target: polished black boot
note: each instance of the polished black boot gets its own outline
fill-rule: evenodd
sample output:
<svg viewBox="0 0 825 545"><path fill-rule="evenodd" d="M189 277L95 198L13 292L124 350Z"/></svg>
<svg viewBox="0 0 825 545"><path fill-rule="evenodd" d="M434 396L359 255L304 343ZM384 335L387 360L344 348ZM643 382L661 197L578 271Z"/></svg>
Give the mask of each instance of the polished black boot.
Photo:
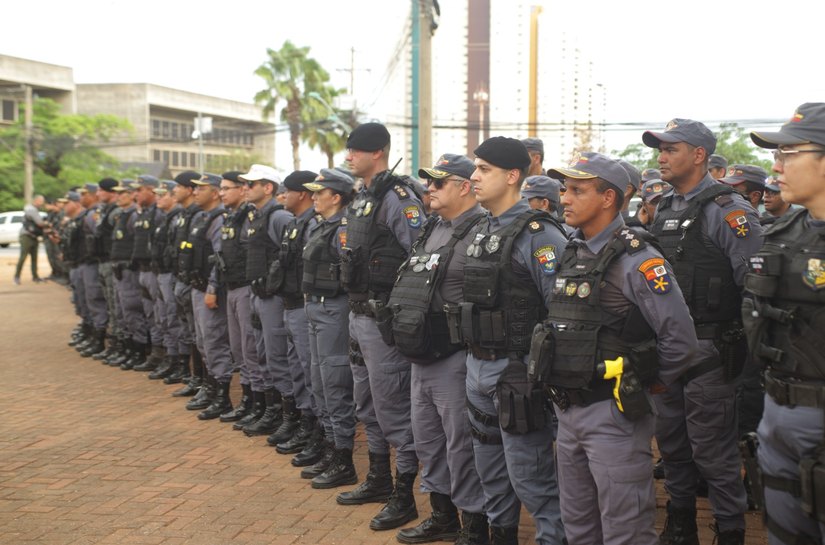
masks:
<svg viewBox="0 0 825 545"><path fill-rule="evenodd" d="M397 540L402 543L410 544L425 543L440 541L455 541L458 537L461 526L457 509L448 495L432 492L429 497L432 508L431 516L415 527L401 530L397 535Z"/></svg>
<svg viewBox="0 0 825 545"><path fill-rule="evenodd" d="M251 424L260 419L266 410L265 396L264 392L254 390L251 392L252 402L251 409L246 415L232 425L234 430L241 430L246 426Z"/></svg>
<svg viewBox="0 0 825 545"><path fill-rule="evenodd" d="M230 384L230 379L223 382L213 381L215 386L215 394L211 404L202 412L198 416L198 420L211 420L219 417L223 414L232 411L233 408L229 394Z"/></svg>
<svg viewBox="0 0 825 545"><path fill-rule="evenodd" d="M237 406L220 415L220 422L235 422L240 420L249 413L252 407L252 396L251 385L247 384L242 384L242 398Z"/></svg>
<svg viewBox="0 0 825 545"><path fill-rule="evenodd" d="M158 380L163 379L171 375L178 365L180 360L178 355L168 355L164 358L163 363L149 373L148 378L151 380Z"/></svg>
<svg viewBox="0 0 825 545"><path fill-rule="evenodd" d="M490 545L490 532L486 513L476 513L462 512L461 518L462 522L462 527L459 533L456 541L456 545Z"/></svg>
<svg viewBox="0 0 825 545"><path fill-rule="evenodd" d="M274 389L264 391L266 408L260 418L242 428L244 432L247 436L254 436L267 435L276 430L281 421L281 404L278 403L279 395L278 390Z"/></svg>
<svg viewBox="0 0 825 545"><path fill-rule="evenodd" d="M189 397L197 395L203 385L203 381L200 377L196 377L192 376L189 380L185 382L183 388L177 390L171 394L174 397Z"/></svg>
<svg viewBox="0 0 825 545"><path fill-rule="evenodd" d="M131 355L131 338L127 337L123 337L119 339L119 350L104 362L111 367L118 367L123 363L128 360Z"/></svg>
<svg viewBox="0 0 825 545"><path fill-rule="evenodd" d="M314 415L308 413L301 416L298 427L290 439L276 445L276 451L280 454L295 454L301 452L308 444L312 436L315 429L317 420Z"/></svg>
<svg viewBox="0 0 825 545"><path fill-rule="evenodd" d="M151 345L151 349L149 355L144 363L136 366L132 369L135 371L145 372L154 370L164 363L165 351L163 347L158 345Z"/></svg>
<svg viewBox="0 0 825 545"><path fill-rule="evenodd" d="M659 541L660 545L699 545L697 525L696 522L696 508L690 508L680 509L673 507L669 501L667 504L667 517L665 522L663 531L659 537Z"/></svg>
<svg viewBox="0 0 825 545"><path fill-rule="evenodd" d="M86 342L92 336L93 332L93 328L89 325L85 323L82 323L79 330L77 334L73 334L70 340L67 344L72 347L76 347Z"/></svg>
<svg viewBox="0 0 825 545"><path fill-rule="evenodd" d="M134 367L139 366L145 363L147 356L146 357L147 344L134 341L132 343L132 354L129 360L120 365L121 370L132 370Z"/></svg>
<svg viewBox="0 0 825 545"><path fill-rule="evenodd" d="M203 379L202 385L199 391L185 406L187 410L201 410L205 409L211 405L216 395L216 386L214 380L211 376L206 375Z"/></svg>
<svg viewBox="0 0 825 545"><path fill-rule="evenodd" d="M398 473L396 477L395 488L387 503L370 522L369 527L373 530L379 531L397 528L418 517L413 490L413 486L418 472L414 473Z"/></svg>
<svg viewBox="0 0 825 545"><path fill-rule="evenodd" d="M178 356L178 361L168 376L163 379L164 384L175 384L187 382L191 377L189 369L189 362L192 356L189 354L182 354Z"/></svg>
<svg viewBox="0 0 825 545"><path fill-rule="evenodd" d="M114 353L117 342L117 338L111 335L106 334L104 341L105 345L105 348L102 352L92 355L93 360L102 361L109 357L110 355Z"/></svg>
<svg viewBox="0 0 825 545"><path fill-rule="evenodd" d="M304 467L313 465L323 457L326 449L324 439L324 430L320 420L316 420L316 422L308 442L305 447L292 458L291 463L294 467Z"/></svg>
<svg viewBox="0 0 825 545"><path fill-rule="evenodd" d="M283 396L282 401L282 419L277 428L266 440L269 445L274 446L287 441L292 438L299 426L300 422L301 413L296 407L294 396Z"/></svg>
<svg viewBox="0 0 825 545"><path fill-rule="evenodd" d="M344 505L356 505L368 503L385 503L393 492L393 483L390 465L390 456L388 452L380 454L369 452L369 470L365 481L353 490L339 494L336 498L337 503Z"/></svg>
<svg viewBox="0 0 825 545"><path fill-rule="evenodd" d="M322 443L323 452L321 457L318 461L302 470L299 476L303 479L312 479L327 470L333 461L336 452L333 441L323 440Z"/></svg>
<svg viewBox="0 0 825 545"><path fill-rule="evenodd" d="M94 330L92 342L87 345L79 354L83 357L91 357L104 351L105 349L105 336L106 334L105 329Z"/></svg>
<svg viewBox="0 0 825 545"><path fill-rule="evenodd" d="M313 477L311 483L312 488L319 489L328 489L357 483L357 474L353 462L351 449L333 449L333 455L327 467L319 474Z"/></svg>
<svg viewBox="0 0 825 545"><path fill-rule="evenodd" d="M491 545L518 545L518 527L508 527L490 526L491 534Z"/></svg>
<svg viewBox="0 0 825 545"><path fill-rule="evenodd" d="M745 539L745 529L733 529L724 531L720 531L718 527L718 523L711 524L711 529L715 534L714 543L717 545L744 545Z"/></svg>

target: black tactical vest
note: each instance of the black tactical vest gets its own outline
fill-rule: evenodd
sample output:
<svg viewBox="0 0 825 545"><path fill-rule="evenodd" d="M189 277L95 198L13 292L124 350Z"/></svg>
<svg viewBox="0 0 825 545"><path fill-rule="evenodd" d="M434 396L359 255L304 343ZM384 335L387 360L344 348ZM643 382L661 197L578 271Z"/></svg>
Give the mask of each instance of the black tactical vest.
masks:
<svg viewBox="0 0 825 545"><path fill-rule="evenodd" d="M174 226L174 243L171 249L170 256L174 265L173 270L182 282L188 283L188 272L192 267L191 259L192 255L191 251L184 252L183 250L192 250L188 244L188 240L192 218L200 211L200 208L193 204L184 209L178 216Z"/></svg>
<svg viewBox="0 0 825 545"><path fill-rule="evenodd" d="M750 259L750 272L746 275L745 288L755 299L746 298L743 305L743 319L753 354L776 375L807 380L825 381L825 227L811 227L806 220L809 216L804 209L789 211L764 232L765 241L762 249Z"/></svg>
<svg viewBox="0 0 825 545"><path fill-rule="evenodd" d="M135 232L134 247L132 259L137 262L148 263L151 258L151 246L153 242L153 237L156 225L156 214L157 206L153 205L140 211L135 224Z"/></svg>
<svg viewBox="0 0 825 545"><path fill-rule="evenodd" d="M189 282L192 287L201 291L206 291L211 270L214 266L210 258L214 253L212 242L208 234L211 225L216 218L225 214L225 209L217 208L207 213L199 215L192 220L190 232L184 252L191 252L190 268L187 275Z"/></svg>
<svg viewBox="0 0 825 545"><path fill-rule="evenodd" d="M554 349L550 373L543 381L553 386L572 389L586 389L594 379L597 363L622 356L637 365L637 355L644 351L647 357L655 356L655 334L636 305L630 312L618 314L607 309L601 303L602 289L621 290L621 286L609 286L602 281L609 266L625 253L633 255L646 247L644 232L621 227L598 254L589 259L577 258L578 243L569 243L562 257L554 288L554 297L548 309L546 323L551 324ZM646 368L637 370L646 383L656 371ZM664 268L664 259L659 258L654 264Z"/></svg>
<svg viewBox="0 0 825 545"><path fill-rule="evenodd" d="M114 221L113 214L118 208L115 203L108 203L100 210L100 217L95 230L95 255L103 260L108 260L110 257L113 240Z"/></svg>
<svg viewBox="0 0 825 545"><path fill-rule="evenodd" d="M334 239L340 225L347 225L347 217L342 217L337 221L324 223L313 232L302 253L303 268L302 285L302 291L307 294L320 297L333 297L343 293L340 277L340 254L335 250Z"/></svg>
<svg viewBox="0 0 825 545"><path fill-rule="evenodd" d="M244 204L227 216L221 230L222 248L220 254L219 272L221 281L231 290L250 284L246 274L247 258L247 242L241 243L241 231L249 213L252 209L249 204Z"/></svg>
<svg viewBox="0 0 825 545"><path fill-rule="evenodd" d="M393 314L392 331L396 348L415 363L431 363L447 357L464 348L461 342L452 342L443 305L436 305L434 300L441 300L435 296L440 287L454 254L454 248L485 215L480 213L467 219L455 230L447 243L431 252L424 251L425 244L438 221L430 221L412 247L410 258L403 263L387 304Z"/></svg>
<svg viewBox="0 0 825 545"><path fill-rule="evenodd" d="M697 337L710 338L705 334L701 334L699 326L711 324L729 324L740 320L741 299L740 290L736 284L728 257L703 234L705 218L703 210L708 202L713 201L721 207L731 202L732 188L719 184L706 189L689 201L689 206L680 212L673 211L670 207L672 196L664 197L658 208L651 230L658 240L665 257L672 266L678 283L682 291L697 329Z"/></svg>
<svg viewBox="0 0 825 545"><path fill-rule="evenodd" d="M408 255L388 226L377 224L376 218L385 196L390 190L394 190L403 198L409 198L409 194L412 190L406 179L393 176L381 178L352 202L347 211L347 246L342 260L341 279L351 301L363 301L374 299L385 302L391 291L397 276L398 269Z"/></svg>
<svg viewBox="0 0 825 545"><path fill-rule="evenodd" d="M169 211L164 219L156 225L152 238L151 251L151 259L152 265L158 274L164 274L173 272L175 261L173 258L175 253L174 242L176 223L179 217L183 212L182 208L178 207Z"/></svg>
<svg viewBox="0 0 825 545"><path fill-rule="evenodd" d="M545 317L544 298L532 281L526 282L515 275L512 266L512 250L516 238L529 224L531 230L541 228L538 220L549 222L563 233L561 226L546 211L530 210L521 214L510 224L494 233L485 235L477 234L468 251L468 257L464 271L464 296L466 304L462 305L461 326L464 339L472 348L479 348L490 353L490 359L498 359L509 356L520 357L529 353L533 327Z"/></svg>
<svg viewBox="0 0 825 545"><path fill-rule="evenodd" d="M118 217L112 235L112 244L110 257L112 261L131 261L134 244L134 232L128 229L128 221L136 211L135 207L130 210L123 210Z"/></svg>
<svg viewBox="0 0 825 545"><path fill-rule="evenodd" d="M248 216L251 222L248 231L247 259L246 268L247 280L251 282L257 280L266 279L270 264L277 259L281 247L273 241L268 233L270 217L275 211L283 209L283 205L277 204L262 214L257 211L249 211Z"/></svg>
<svg viewBox="0 0 825 545"><path fill-rule="evenodd" d="M84 211L77 217L68 221L61 234L61 242L60 246L63 254L63 260L68 266L72 267L76 266L83 260L85 247L84 243L82 223L88 211Z"/></svg>
<svg viewBox="0 0 825 545"><path fill-rule="evenodd" d="M317 217L313 214L309 214L304 218L293 218L287 226L282 236L280 253L278 257L279 271L276 276L276 284L273 288L276 294L287 298L294 298L301 295L301 285L303 274L303 260L302 255L303 251L305 232L311 220Z"/></svg>

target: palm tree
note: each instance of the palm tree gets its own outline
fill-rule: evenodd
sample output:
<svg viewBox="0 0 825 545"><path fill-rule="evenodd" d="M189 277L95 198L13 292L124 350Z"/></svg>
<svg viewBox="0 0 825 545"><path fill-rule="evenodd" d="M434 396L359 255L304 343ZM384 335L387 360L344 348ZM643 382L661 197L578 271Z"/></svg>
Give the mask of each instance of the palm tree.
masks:
<svg viewBox="0 0 825 545"><path fill-rule="evenodd" d="M329 75L316 60L309 57L309 47L297 47L287 40L278 51L267 48L267 61L257 68L254 73L264 79L266 88L256 93L254 101L262 106L265 121L274 112L282 99L286 104L280 115L288 124L293 154L293 166L295 170L300 169L299 149L302 132L302 121L306 118L305 111L312 99L307 99L307 93L319 91L329 79Z"/></svg>
<svg viewBox="0 0 825 545"><path fill-rule="evenodd" d="M306 105L302 136L304 140L310 147L319 149L327 156L328 168L334 168L334 154L341 151L345 148L347 135L350 129L339 116L339 112L329 105L336 97L344 93L346 89L337 89L325 84L320 91L312 94L309 98L316 100L307 101Z"/></svg>

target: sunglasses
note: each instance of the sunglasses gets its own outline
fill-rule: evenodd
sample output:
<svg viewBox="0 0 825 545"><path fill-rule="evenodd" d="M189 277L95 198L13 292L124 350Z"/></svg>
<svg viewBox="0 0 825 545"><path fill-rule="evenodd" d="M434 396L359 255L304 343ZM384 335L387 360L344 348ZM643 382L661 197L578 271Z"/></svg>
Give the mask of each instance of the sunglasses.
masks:
<svg viewBox="0 0 825 545"><path fill-rule="evenodd" d="M442 179L429 178L427 181L427 187L432 186L438 190L442 189L446 183L446 182L451 181L455 182L458 184L468 181L462 178L451 177L446 178Z"/></svg>

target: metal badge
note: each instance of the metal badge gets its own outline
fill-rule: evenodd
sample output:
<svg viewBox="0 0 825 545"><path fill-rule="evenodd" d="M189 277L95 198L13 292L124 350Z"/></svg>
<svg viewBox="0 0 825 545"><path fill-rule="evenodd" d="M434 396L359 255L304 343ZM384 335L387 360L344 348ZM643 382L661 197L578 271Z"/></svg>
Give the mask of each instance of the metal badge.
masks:
<svg viewBox="0 0 825 545"><path fill-rule="evenodd" d="M423 271L426 268L424 263L418 263L413 267L413 271L417 273L419 273Z"/></svg>
<svg viewBox="0 0 825 545"><path fill-rule="evenodd" d="M566 284L565 291L565 295L571 297L575 295L577 291L578 286L576 282L569 282Z"/></svg>
<svg viewBox="0 0 825 545"><path fill-rule="evenodd" d="M481 256L482 252L482 250L481 246L475 246L474 249L473 253L473 257L477 258Z"/></svg>
<svg viewBox="0 0 825 545"><path fill-rule="evenodd" d="M372 202L367 202L363 210L363 215L365 216L369 215L372 210Z"/></svg>
<svg viewBox="0 0 825 545"><path fill-rule="evenodd" d="M591 288L589 283L583 282L578 288L576 293L579 298L584 299L589 296L591 292Z"/></svg>
<svg viewBox="0 0 825 545"><path fill-rule="evenodd" d="M291 232L289 236L290 239L295 239L298 233L298 232L297 228L294 228Z"/></svg>
<svg viewBox="0 0 825 545"><path fill-rule="evenodd" d="M473 242L468 246L466 253L467 257L479 257L481 254L481 250L480 245L485 236L483 233L477 233L474 238Z"/></svg>
<svg viewBox="0 0 825 545"><path fill-rule="evenodd" d="M471 257L474 255L475 245L472 244L467 247L466 254L467 257Z"/></svg>
<svg viewBox="0 0 825 545"><path fill-rule="evenodd" d="M426 263L430 258L431 257L427 254L425 254L417 257L417 261L420 263Z"/></svg>
<svg viewBox="0 0 825 545"><path fill-rule="evenodd" d="M501 238L497 235L491 235L490 240L486 243L485 248L489 253L494 253L498 250L500 246L500 242Z"/></svg>

